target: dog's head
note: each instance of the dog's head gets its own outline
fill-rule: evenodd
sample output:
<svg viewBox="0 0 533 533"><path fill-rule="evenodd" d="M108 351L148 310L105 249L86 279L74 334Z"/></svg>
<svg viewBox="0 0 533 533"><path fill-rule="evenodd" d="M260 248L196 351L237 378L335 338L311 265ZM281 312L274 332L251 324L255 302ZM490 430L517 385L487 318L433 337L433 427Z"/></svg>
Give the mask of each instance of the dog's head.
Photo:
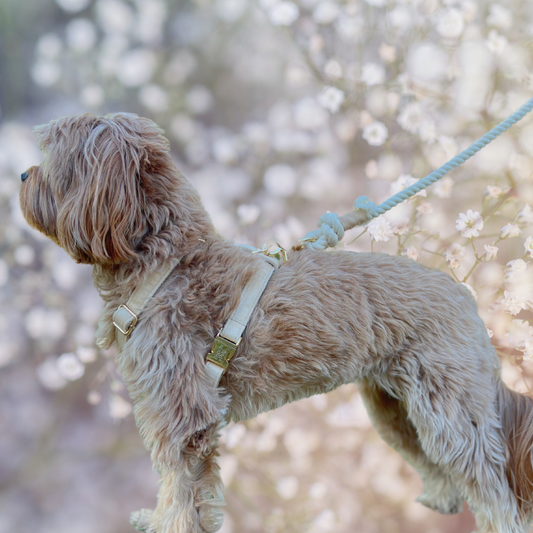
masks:
<svg viewBox="0 0 533 533"><path fill-rule="evenodd" d="M52 239L69 253L77 262L104 265L115 265L136 259L149 248L154 246L153 237L165 232L181 218L181 228L177 232L184 239L199 223L193 220L195 211L202 211L198 195L176 169L169 154L169 144L161 129L150 120L125 113L117 113L100 117L90 114L63 117L36 128L40 148L46 156L42 164L31 168L23 174L20 197L23 214L31 225Z"/></svg>

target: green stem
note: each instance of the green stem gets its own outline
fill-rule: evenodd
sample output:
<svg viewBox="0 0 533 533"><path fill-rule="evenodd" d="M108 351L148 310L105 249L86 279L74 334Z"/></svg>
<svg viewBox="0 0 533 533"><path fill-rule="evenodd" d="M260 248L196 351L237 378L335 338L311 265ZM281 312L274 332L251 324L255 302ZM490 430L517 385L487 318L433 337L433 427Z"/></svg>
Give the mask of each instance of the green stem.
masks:
<svg viewBox="0 0 533 533"><path fill-rule="evenodd" d="M351 241L346 244L349 245L356 241L357 240L364 234L367 232L367 228L364 229L364 230Z"/></svg>
<svg viewBox="0 0 533 533"><path fill-rule="evenodd" d="M473 272L475 268L480 262L479 258L478 260L477 258L475 262L473 265L470 270L467 274L462 281L464 284Z"/></svg>

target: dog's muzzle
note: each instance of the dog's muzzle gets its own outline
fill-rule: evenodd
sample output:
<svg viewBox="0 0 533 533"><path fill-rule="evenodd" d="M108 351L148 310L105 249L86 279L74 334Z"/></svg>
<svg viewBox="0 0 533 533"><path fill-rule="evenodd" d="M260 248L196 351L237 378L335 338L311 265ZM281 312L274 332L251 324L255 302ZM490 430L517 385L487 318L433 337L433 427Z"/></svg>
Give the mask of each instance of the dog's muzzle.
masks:
<svg viewBox="0 0 533 533"><path fill-rule="evenodd" d="M23 182L27 179L28 175L28 172L25 172L21 174L21 181Z"/></svg>

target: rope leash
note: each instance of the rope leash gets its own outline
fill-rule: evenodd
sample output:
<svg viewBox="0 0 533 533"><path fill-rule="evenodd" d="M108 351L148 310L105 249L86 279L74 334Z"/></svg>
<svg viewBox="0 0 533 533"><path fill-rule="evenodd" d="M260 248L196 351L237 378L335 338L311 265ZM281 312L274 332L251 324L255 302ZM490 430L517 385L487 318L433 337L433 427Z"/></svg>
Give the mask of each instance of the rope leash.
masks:
<svg viewBox="0 0 533 533"><path fill-rule="evenodd" d="M366 223L391 209L400 203L408 199L437 181L466 161L533 110L533 97L515 112L459 154L436 170L414 184L399 192L378 206L365 196L360 196L354 203L355 210L340 217L334 213L328 213L319 218L319 229L309 232L300 241L302 247L323 250L328 247L335 247L344 236L344 232L356 226Z"/></svg>

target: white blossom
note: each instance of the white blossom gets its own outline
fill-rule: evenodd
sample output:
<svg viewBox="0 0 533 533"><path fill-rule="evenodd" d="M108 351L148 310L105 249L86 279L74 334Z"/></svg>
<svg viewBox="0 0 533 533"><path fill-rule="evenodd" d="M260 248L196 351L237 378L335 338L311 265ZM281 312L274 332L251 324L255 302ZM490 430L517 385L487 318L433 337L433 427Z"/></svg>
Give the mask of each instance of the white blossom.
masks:
<svg viewBox="0 0 533 533"><path fill-rule="evenodd" d="M520 259L516 259L508 262L506 266L506 273L504 277L504 281L509 282L514 280L515 276L521 272L525 271L527 268L527 264L524 260Z"/></svg>
<svg viewBox="0 0 533 533"><path fill-rule="evenodd" d="M58 339L62 337L66 331L67 325L65 317L62 311L54 309L46 309L39 307L35 307L27 315L25 323L26 329L29 335L34 339L45 338Z"/></svg>
<svg viewBox="0 0 533 533"><path fill-rule="evenodd" d="M45 87L49 87L58 82L61 77L62 71L60 66L56 62L48 60L38 60L31 70L31 77L36 84Z"/></svg>
<svg viewBox="0 0 533 533"><path fill-rule="evenodd" d="M365 167L365 173L369 180L370 179L375 179L378 177L379 173L379 169L378 165L376 161L372 159L372 160L368 161L368 162Z"/></svg>
<svg viewBox="0 0 533 533"><path fill-rule="evenodd" d="M70 381L74 381L82 377L85 371L85 367L81 361L77 358L75 354L71 353L65 353L60 356L57 360L56 364L59 372L64 378Z"/></svg>
<svg viewBox="0 0 533 533"><path fill-rule="evenodd" d="M513 315L520 313L520 311L530 308L530 296L526 293L520 293L516 292L504 291L504 297L500 302L503 306L503 310Z"/></svg>
<svg viewBox="0 0 533 533"><path fill-rule="evenodd" d="M340 38L347 42L354 42L361 36L361 32L364 26L364 21L362 17L358 16L358 17L344 15L339 17L338 17L335 23L335 26Z"/></svg>
<svg viewBox="0 0 533 533"><path fill-rule="evenodd" d="M86 8L90 4L90 0L55 0L58 5L65 11L71 13L77 12L82 10Z"/></svg>
<svg viewBox="0 0 533 533"><path fill-rule="evenodd" d="M335 59L330 59L326 64L324 68L324 72L329 78L334 79L340 79L343 74L343 70L341 64Z"/></svg>
<svg viewBox="0 0 533 533"><path fill-rule="evenodd" d="M508 325L508 333L505 334L504 340L507 344L524 353L524 355L530 358L533 357L533 328L528 321L515 319Z"/></svg>
<svg viewBox="0 0 533 533"><path fill-rule="evenodd" d="M376 121L364 127L363 131L362 136L371 146L380 146L384 143L388 136L388 129L382 122Z"/></svg>
<svg viewBox="0 0 533 533"><path fill-rule="evenodd" d="M243 15L246 10L248 4L247 0L218 0L215 4L215 10L218 16L223 20L227 22L234 22L240 19Z"/></svg>
<svg viewBox="0 0 533 533"><path fill-rule="evenodd" d="M291 196L296 191L297 181L297 174L291 166L284 164L278 164L270 167L265 172L263 180L266 190L274 196L285 197Z"/></svg>
<svg viewBox="0 0 533 533"><path fill-rule="evenodd" d="M423 117L422 123L420 125L418 132L422 141L430 143L434 142L437 136L436 133L436 127L435 123L432 118L427 117Z"/></svg>
<svg viewBox="0 0 533 533"><path fill-rule="evenodd" d="M48 358L38 366L36 370L38 379L44 387L50 390L58 390L64 387L67 383L67 381L59 371L56 364L56 360L53 358Z"/></svg>
<svg viewBox="0 0 533 533"><path fill-rule="evenodd" d="M90 84L82 88L79 98L81 103L86 106L90 108L96 108L100 107L103 103L105 99L105 94L104 90L100 85L94 84Z"/></svg>
<svg viewBox="0 0 533 533"><path fill-rule="evenodd" d="M129 4L121 0L104 0L96 2L96 11L99 24L105 32L111 35L120 35L125 36L133 29L135 21L135 16L134 11Z"/></svg>
<svg viewBox="0 0 533 533"><path fill-rule="evenodd" d="M456 220L456 229L461 232L462 237L470 238L479 236L479 232L483 227L483 219L478 211L467 210L467 214L461 213L459 215L459 219Z"/></svg>
<svg viewBox="0 0 533 533"><path fill-rule="evenodd" d="M214 140L212 144L212 152L215 160L222 164L229 165L236 163L239 158L239 143L234 137L224 136Z"/></svg>
<svg viewBox="0 0 533 533"><path fill-rule="evenodd" d="M61 39L54 33L46 33L38 39L36 46L36 53L41 57L46 59L53 60L57 58L61 52L63 45Z"/></svg>
<svg viewBox="0 0 533 533"><path fill-rule="evenodd" d="M396 48L393 46L385 44L387 43L382 43L380 46L379 50L379 54L381 58L385 61L389 63L393 63L396 59Z"/></svg>
<svg viewBox="0 0 533 533"><path fill-rule="evenodd" d="M439 135L437 138L437 141L440 147L444 152L444 154L447 159L450 159L456 155L458 150L457 142L454 138L443 135ZM448 176L442 179L452 179Z"/></svg>
<svg viewBox="0 0 533 533"><path fill-rule="evenodd" d="M461 264L462 259L466 256L466 251L464 247L457 243L453 243L444 253L444 256L447 262L448 266L452 269L457 269Z"/></svg>
<svg viewBox="0 0 533 533"><path fill-rule="evenodd" d="M449 65L449 54L441 47L433 43L425 41L425 42L411 47L407 57L407 72L415 79L424 82L437 82L446 78Z"/></svg>
<svg viewBox="0 0 533 533"><path fill-rule="evenodd" d="M97 40L97 34L95 26L89 19L79 18L70 21L66 27L66 39L70 48L76 52L83 53L89 52L94 46Z"/></svg>
<svg viewBox="0 0 533 533"><path fill-rule="evenodd" d="M340 11L339 6L334 2L330 0L322 0L318 4L313 11L313 18L318 24L322 24L324 25L329 24L336 20L339 15Z"/></svg>
<svg viewBox="0 0 533 533"><path fill-rule="evenodd" d="M515 259L517 260L512 260L507 263L506 268L509 271L522 271L527 269L527 263L522 259Z"/></svg>
<svg viewBox="0 0 533 533"><path fill-rule="evenodd" d="M533 224L533 208L528 204L526 204L523 209L518 212L517 219L518 222L524 224Z"/></svg>
<svg viewBox="0 0 533 533"><path fill-rule="evenodd" d="M496 199L500 197L503 192L501 188L496 186L487 186L483 194L489 198L493 198Z"/></svg>
<svg viewBox="0 0 533 533"><path fill-rule="evenodd" d="M381 84L385 81L385 69L380 65L376 63L370 62L363 65L362 70L361 79L367 86L371 86Z"/></svg>
<svg viewBox="0 0 533 533"><path fill-rule="evenodd" d="M296 495L298 491L299 485L298 479L294 476L289 476L280 479L277 484L276 488L278 493L283 499L288 500L293 499Z"/></svg>
<svg viewBox="0 0 533 533"><path fill-rule="evenodd" d="M139 101L148 109L155 112L163 112L167 110L169 104L167 92L160 86L155 84L147 84L140 89L139 94Z"/></svg>
<svg viewBox="0 0 533 533"><path fill-rule="evenodd" d="M192 114L203 114L210 110L215 102L209 89L202 85L195 85L187 92L185 99L187 107Z"/></svg>
<svg viewBox="0 0 533 533"><path fill-rule="evenodd" d="M513 17L511 11L501 5L497 4L489 4L490 13L486 20L487 25L494 26L503 29L508 29L512 28L513 22Z"/></svg>
<svg viewBox="0 0 533 533"><path fill-rule="evenodd" d="M268 11L268 16L272 24L276 26L289 26L299 18L299 8L295 3L288 1L282 1L274 4Z"/></svg>
<svg viewBox="0 0 533 533"><path fill-rule="evenodd" d="M294 116L294 120L299 127L305 130L317 130L324 126L328 123L329 115L322 105L313 98L311 97L306 97L296 102L293 107Z"/></svg>
<svg viewBox="0 0 533 533"><path fill-rule="evenodd" d="M345 99L345 95L343 91L335 87L331 86L326 86L317 97L317 100L320 105L334 114L338 112L341 106Z"/></svg>
<svg viewBox="0 0 533 533"><path fill-rule="evenodd" d="M478 299L477 293L472 286L467 283L463 282L460 284L467 288L473 297L476 302Z"/></svg>
<svg viewBox="0 0 533 533"><path fill-rule="evenodd" d="M484 260L489 261L496 258L499 248L495 246L491 245L484 245L485 252L484 256Z"/></svg>
<svg viewBox="0 0 533 533"><path fill-rule="evenodd" d="M109 413L111 418L116 419L122 419L126 417L131 413L133 409L131 404L127 401L117 394L112 394L109 403Z"/></svg>
<svg viewBox="0 0 533 533"><path fill-rule="evenodd" d="M521 233L521 229L515 224L514 223L510 223L501 228L500 233L500 237L503 239L517 237Z"/></svg>
<svg viewBox="0 0 533 533"><path fill-rule="evenodd" d="M436 28L438 33L445 38L451 38L451 39L459 37L463 32L465 26L463 16L459 10L452 8L440 12L437 22Z"/></svg>
<svg viewBox="0 0 533 533"><path fill-rule="evenodd" d="M433 191L437 197L442 198L450 198L454 183L452 178L448 176L445 176L433 185Z"/></svg>
<svg viewBox="0 0 533 533"><path fill-rule="evenodd" d="M394 234L393 228L391 224L387 219L382 216L378 216L378 217L369 222L367 226L367 230L372 240L376 242L385 242L389 240Z"/></svg>
<svg viewBox="0 0 533 533"><path fill-rule="evenodd" d="M530 256L529 257L533 258L533 236L528 236L525 242L524 241L524 246L526 254Z"/></svg>
<svg viewBox="0 0 533 533"><path fill-rule="evenodd" d="M427 202L422 202L416 209L418 216L421 216L433 213L433 207L431 203Z"/></svg>
<svg viewBox="0 0 533 533"><path fill-rule="evenodd" d="M226 449L231 450L237 446L242 440L245 436L247 431L245 426L242 424L234 424L227 428L225 432L226 442Z"/></svg>
<svg viewBox="0 0 533 533"><path fill-rule="evenodd" d="M237 214L240 220L243 224L248 225L253 224L258 218L260 214L260 209L258 205L252 204L241 204L237 209Z"/></svg>
<svg viewBox="0 0 533 533"><path fill-rule="evenodd" d="M129 51L122 56L116 67L115 74L119 81L126 87L138 87L148 82L152 77L155 70L157 61L154 52L144 48Z"/></svg>
<svg viewBox="0 0 533 533"><path fill-rule="evenodd" d="M412 185L420 181L408 174L402 174L391 184L390 189L390 194L394 195ZM420 190L422 191L417 192L414 196L419 196L426 197L428 192L424 189Z"/></svg>
<svg viewBox="0 0 533 533"><path fill-rule="evenodd" d="M407 29L411 25L413 21L413 17L411 11L403 5L397 5L397 6L388 11L386 15L388 22L393 28L403 31Z"/></svg>
<svg viewBox="0 0 533 533"><path fill-rule="evenodd" d="M312 499L319 500L323 500L328 492L328 487L325 483L321 482L315 482L310 486L309 490L309 494Z"/></svg>
<svg viewBox="0 0 533 533"><path fill-rule="evenodd" d="M9 277L9 269L7 264L4 260L0 259L0 287L6 285Z"/></svg>
<svg viewBox="0 0 533 533"><path fill-rule="evenodd" d="M400 217L396 222L395 226L393 227L393 231L395 235L403 236L408 234L410 230L410 222L408 217Z"/></svg>
<svg viewBox="0 0 533 533"><path fill-rule="evenodd" d="M76 355L81 362L85 364L94 362L97 358L97 352L95 348L86 346L79 346L76 351Z"/></svg>
<svg viewBox="0 0 533 533"><path fill-rule="evenodd" d="M404 248L401 253L402 256L405 256L416 261L419 257L419 253L417 249L413 246L409 246L409 247Z"/></svg>
<svg viewBox="0 0 533 533"><path fill-rule="evenodd" d="M412 133L417 133L422 124L424 116L423 115L422 109L418 103L414 102L406 105L402 110L398 116L397 122L403 129Z"/></svg>
<svg viewBox="0 0 533 533"><path fill-rule="evenodd" d="M24 266L28 266L33 263L35 256L35 252L32 246L24 244L17 247L14 252L14 258L17 263Z"/></svg>
<svg viewBox="0 0 533 533"><path fill-rule="evenodd" d="M326 508L319 513L312 521L310 529L307 529L308 533L331 533L338 530L338 522L334 511L330 508ZM368 2L371 0L365 0Z"/></svg>
<svg viewBox="0 0 533 533"><path fill-rule="evenodd" d="M496 55L500 55L504 52L508 45L508 42L506 38L498 33L496 30L491 30L486 41L486 44L490 51L491 51Z"/></svg>
<svg viewBox="0 0 533 533"><path fill-rule="evenodd" d="M102 398L101 394L97 391L95 390L91 390L93 391L90 391L87 397L87 399L88 403L92 405L96 405L100 403Z"/></svg>

